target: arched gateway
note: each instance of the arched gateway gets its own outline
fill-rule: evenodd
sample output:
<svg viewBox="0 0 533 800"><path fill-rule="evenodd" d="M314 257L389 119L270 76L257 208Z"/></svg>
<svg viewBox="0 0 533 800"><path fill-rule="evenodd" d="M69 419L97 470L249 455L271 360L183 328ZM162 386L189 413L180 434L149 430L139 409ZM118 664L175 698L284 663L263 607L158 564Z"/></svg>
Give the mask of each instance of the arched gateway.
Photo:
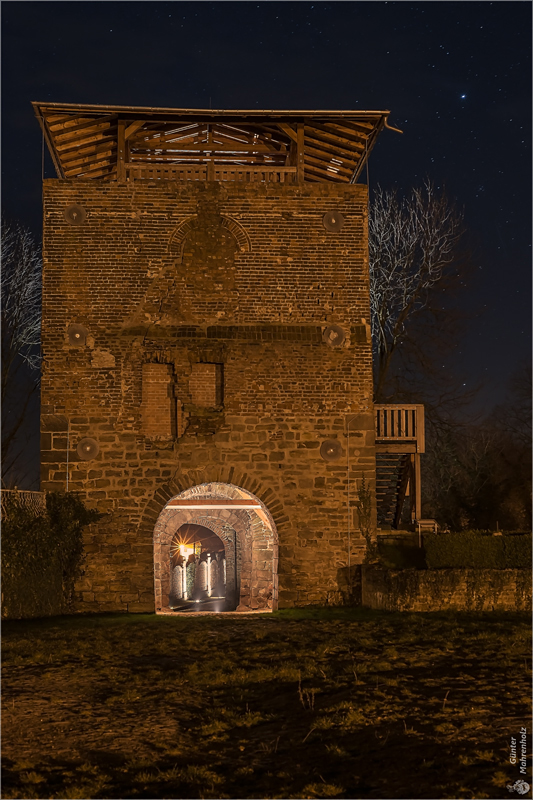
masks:
<svg viewBox="0 0 533 800"><path fill-rule="evenodd" d="M278 562L278 538L275 524L266 506L251 492L230 484L218 483L205 483L186 490L170 499L160 514L154 529L154 584L156 613L164 613L179 605L180 600L192 599L195 592L210 594L215 588L222 600L218 610L231 610L276 609L278 600L277 566ZM191 555L197 564L195 584L187 575L187 563L191 563ZM186 545L195 544L197 551L188 556Z"/></svg>

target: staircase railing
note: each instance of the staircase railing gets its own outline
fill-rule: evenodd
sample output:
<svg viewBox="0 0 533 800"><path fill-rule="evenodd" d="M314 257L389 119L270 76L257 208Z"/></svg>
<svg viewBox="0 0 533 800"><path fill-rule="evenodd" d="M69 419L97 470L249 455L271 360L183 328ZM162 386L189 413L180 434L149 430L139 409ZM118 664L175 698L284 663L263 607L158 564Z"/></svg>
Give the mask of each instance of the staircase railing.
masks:
<svg viewBox="0 0 533 800"><path fill-rule="evenodd" d="M424 408L423 404L378 404L374 406L375 412L375 427L377 452L391 455L403 453L409 455L405 462L402 474L398 476L398 480L396 488L396 509L394 513L394 527L398 527L401 519L403 503L408 493L410 499L412 523L420 519L422 514L421 495L421 469L420 458L425 449Z"/></svg>
<svg viewBox="0 0 533 800"><path fill-rule="evenodd" d="M379 404L374 406L375 414L375 423L376 441L381 442L416 442L416 452L421 453L425 452L424 404Z"/></svg>

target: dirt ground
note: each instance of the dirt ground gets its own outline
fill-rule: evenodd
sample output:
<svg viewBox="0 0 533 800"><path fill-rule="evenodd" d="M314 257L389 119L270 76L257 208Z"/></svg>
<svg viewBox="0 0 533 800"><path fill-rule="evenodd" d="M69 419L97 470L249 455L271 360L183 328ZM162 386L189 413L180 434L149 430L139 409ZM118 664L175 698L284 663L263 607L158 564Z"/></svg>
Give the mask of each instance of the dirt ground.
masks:
<svg viewBox="0 0 533 800"><path fill-rule="evenodd" d="M526 726L530 751L531 623L526 615L400 614L338 609L251 615L104 616L3 623L2 798L498 798L512 796L506 787L522 776L509 759L510 741Z"/></svg>

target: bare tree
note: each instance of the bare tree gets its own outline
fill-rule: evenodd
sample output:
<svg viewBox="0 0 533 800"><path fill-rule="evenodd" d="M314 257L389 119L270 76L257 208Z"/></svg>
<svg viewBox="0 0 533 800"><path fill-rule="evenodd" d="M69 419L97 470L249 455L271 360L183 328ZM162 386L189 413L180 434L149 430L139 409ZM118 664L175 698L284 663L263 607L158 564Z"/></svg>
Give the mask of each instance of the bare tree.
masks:
<svg viewBox="0 0 533 800"><path fill-rule="evenodd" d="M41 318L41 286L42 264L40 248L29 230L18 223L2 218L1 239L2 271L1 276L1 308L2 358L1 381L2 421L2 482L12 479L17 464L24 460L25 443L23 432L29 406L37 393L39 382Z"/></svg>
<svg viewBox="0 0 533 800"><path fill-rule="evenodd" d="M432 298L450 278L457 278L459 261L458 246L463 233L463 216L443 193L438 194L428 179L422 188L413 189L410 196L400 199L395 191L385 191L378 186L371 207L369 225L369 248L371 317L374 354L375 401L382 402L393 359L400 345L409 342L410 334L423 312L433 313ZM411 337L411 354L415 355L420 346L415 337Z"/></svg>
<svg viewBox="0 0 533 800"><path fill-rule="evenodd" d="M424 513L450 525L453 529L471 528L494 529L498 526L505 530L531 530L531 367L526 363L512 376L506 401L476 423L451 421L448 426L440 419L438 425L433 425L427 448L424 481Z"/></svg>

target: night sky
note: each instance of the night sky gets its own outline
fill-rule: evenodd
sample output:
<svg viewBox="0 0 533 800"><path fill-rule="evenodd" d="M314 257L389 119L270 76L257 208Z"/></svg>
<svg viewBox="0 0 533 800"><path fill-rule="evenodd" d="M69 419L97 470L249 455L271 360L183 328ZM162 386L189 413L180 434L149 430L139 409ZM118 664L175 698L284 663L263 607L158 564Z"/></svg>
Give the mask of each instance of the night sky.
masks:
<svg viewBox="0 0 533 800"><path fill-rule="evenodd" d="M29 101L230 109L332 109L391 110L390 124L403 129L403 135L384 130L370 158L369 185L408 190L429 177L464 208L470 243L475 247L474 266L456 303L470 318L465 335L443 368L462 368L467 385L481 378L485 384L477 404L487 410L505 397L507 379L520 364L530 359L531 339L531 125L531 4L527 2L332 2L96 2L4 2L2 6L2 80L3 209L41 235L41 133ZM45 158L45 177L55 177L50 160Z"/></svg>

